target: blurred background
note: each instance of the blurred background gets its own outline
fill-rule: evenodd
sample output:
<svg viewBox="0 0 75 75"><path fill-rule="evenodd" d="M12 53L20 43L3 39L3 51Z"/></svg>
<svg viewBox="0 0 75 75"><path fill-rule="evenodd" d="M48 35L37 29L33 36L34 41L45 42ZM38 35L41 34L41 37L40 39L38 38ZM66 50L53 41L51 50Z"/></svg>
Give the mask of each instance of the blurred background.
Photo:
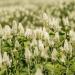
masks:
<svg viewBox="0 0 75 75"><path fill-rule="evenodd" d="M36 5L41 4L57 4L65 2L68 3L71 1L75 1L75 0L0 0L0 6L10 6L23 5L32 4L30 5L34 4L38 4Z"/></svg>

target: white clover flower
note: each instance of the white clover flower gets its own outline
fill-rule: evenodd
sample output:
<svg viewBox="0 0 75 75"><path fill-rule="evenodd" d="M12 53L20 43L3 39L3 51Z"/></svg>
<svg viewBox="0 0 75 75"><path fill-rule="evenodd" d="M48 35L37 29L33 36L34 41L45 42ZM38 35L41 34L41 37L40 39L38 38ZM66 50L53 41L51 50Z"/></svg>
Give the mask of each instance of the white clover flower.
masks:
<svg viewBox="0 0 75 75"><path fill-rule="evenodd" d="M61 54L61 56L60 61L64 63L65 63L66 59L66 58L65 54Z"/></svg>
<svg viewBox="0 0 75 75"><path fill-rule="evenodd" d="M61 27L59 25L60 20L59 19L54 17L50 17L49 20L49 27L54 29L56 31L60 31Z"/></svg>
<svg viewBox="0 0 75 75"><path fill-rule="evenodd" d="M44 27L42 32L43 34L43 36L44 40L50 41L49 40L49 36L48 32L47 32L45 27Z"/></svg>
<svg viewBox="0 0 75 75"><path fill-rule="evenodd" d="M28 47L26 47L25 50L25 58L27 62L30 61L30 60L32 56L32 54Z"/></svg>
<svg viewBox="0 0 75 75"><path fill-rule="evenodd" d="M34 38L30 44L31 47L34 46L38 45L37 44L37 40L35 39Z"/></svg>
<svg viewBox="0 0 75 75"><path fill-rule="evenodd" d="M0 67L2 67L2 55L0 51Z"/></svg>
<svg viewBox="0 0 75 75"><path fill-rule="evenodd" d="M30 38L34 37L32 35L32 29L28 28L26 28L25 35L25 37Z"/></svg>
<svg viewBox="0 0 75 75"><path fill-rule="evenodd" d="M1 24L0 25L0 36L1 38L3 34L3 30Z"/></svg>
<svg viewBox="0 0 75 75"><path fill-rule="evenodd" d="M64 45L64 49L66 53L72 53L72 47L70 43L66 40L65 39Z"/></svg>
<svg viewBox="0 0 75 75"><path fill-rule="evenodd" d="M40 51L44 50L44 45L42 41L43 40L38 40L38 46Z"/></svg>
<svg viewBox="0 0 75 75"><path fill-rule="evenodd" d="M20 45L18 40L16 40L15 43L15 47L19 47Z"/></svg>
<svg viewBox="0 0 75 75"><path fill-rule="evenodd" d="M69 42L69 49L70 57L72 57L72 46Z"/></svg>
<svg viewBox="0 0 75 75"><path fill-rule="evenodd" d="M37 68L37 70L35 74L36 75L43 75L42 70L39 68Z"/></svg>
<svg viewBox="0 0 75 75"><path fill-rule="evenodd" d="M49 56L48 55L48 51L45 49L41 51L41 57L45 58L46 60Z"/></svg>
<svg viewBox="0 0 75 75"><path fill-rule="evenodd" d="M63 22L65 26L68 26L69 24L69 18L67 17L65 18L63 18Z"/></svg>
<svg viewBox="0 0 75 75"><path fill-rule="evenodd" d="M64 50L64 47L61 46L60 49L63 53Z"/></svg>
<svg viewBox="0 0 75 75"><path fill-rule="evenodd" d="M5 39L10 38L12 37L11 33L11 29L7 24L3 29L3 37L1 38Z"/></svg>
<svg viewBox="0 0 75 75"><path fill-rule="evenodd" d="M75 32L72 28L69 33L70 39L71 42L75 42Z"/></svg>
<svg viewBox="0 0 75 75"><path fill-rule="evenodd" d="M3 63L8 64L6 65L11 66L11 62L13 61L10 60L8 55L7 52L4 52L3 57Z"/></svg>
<svg viewBox="0 0 75 75"><path fill-rule="evenodd" d="M65 40L64 45L64 49L67 51L69 51L69 45L67 40Z"/></svg>
<svg viewBox="0 0 75 75"><path fill-rule="evenodd" d="M40 28L36 28L34 31L36 38L40 38L41 39L43 35L43 32L41 26Z"/></svg>
<svg viewBox="0 0 75 75"><path fill-rule="evenodd" d="M49 42L49 46L52 46L53 47L55 43L54 40L50 39Z"/></svg>
<svg viewBox="0 0 75 75"><path fill-rule="evenodd" d="M60 39L59 40L60 36L59 38L59 32L56 32L55 35L54 39L55 41L59 41Z"/></svg>
<svg viewBox="0 0 75 75"><path fill-rule="evenodd" d="M17 28L17 22L15 21L13 21L12 29L12 33L15 34L17 34L17 30L18 26Z"/></svg>
<svg viewBox="0 0 75 75"><path fill-rule="evenodd" d="M58 53L56 49L54 48L51 55L51 59L55 61L57 60L57 57Z"/></svg>
<svg viewBox="0 0 75 75"><path fill-rule="evenodd" d="M18 28L20 34L24 34L24 28L22 24L20 22Z"/></svg>
<svg viewBox="0 0 75 75"><path fill-rule="evenodd" d="M39 52L38 47L35 47L34 54L36 56L40 55L39 54Z"/></svg>

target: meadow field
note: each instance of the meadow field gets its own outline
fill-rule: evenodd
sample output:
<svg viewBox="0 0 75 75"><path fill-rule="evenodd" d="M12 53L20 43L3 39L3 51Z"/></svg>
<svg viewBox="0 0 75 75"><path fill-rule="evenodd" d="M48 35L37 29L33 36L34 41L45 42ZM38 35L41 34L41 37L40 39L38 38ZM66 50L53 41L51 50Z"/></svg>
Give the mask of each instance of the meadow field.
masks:
<svg viewBox="0 0 75 75"><path fill-rule="evenodd" d="M0 75L75 75L75 1L73 0L0 0Z"/></svg>

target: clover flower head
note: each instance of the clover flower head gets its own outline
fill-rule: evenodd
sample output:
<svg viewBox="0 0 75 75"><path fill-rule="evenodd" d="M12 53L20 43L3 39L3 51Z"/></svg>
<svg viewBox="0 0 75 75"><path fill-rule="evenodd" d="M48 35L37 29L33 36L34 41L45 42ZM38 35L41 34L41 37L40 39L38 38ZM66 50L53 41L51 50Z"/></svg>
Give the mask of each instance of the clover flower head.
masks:
<svg viewBox="0 0 75 75"><path fill-rule="evenodd" d="M37 40L35 39L33 39L30 45L31 46L36 46L37 44Z"/></svg>
<svg viewBox="0 0 75 75"><path fill-rule="evenodd" d="M36 56L40 55L39 54L39 52L38 47L35 47L34 54Z"/></svg>
<svg viewBox="0 0 75 75"><path fill-rule="evenodd" d="M54 39L57 41L59 41L59 37L60 39L59 34L58 32L57 32L56 31Z"/></svg>
<svg viewBox="0 0 75 75"><path fill-rule="evenodd" d="M43 75L42 70L39 68L37 68L35 75Z"/></svg>
<svg viewBox="0 0 75 75"><path fill-rule="evenodd" d="M30 61L30 60L32 56L32 54L28 47L26 47L25 50L25 58L27 62Z"/></svg>
<svg viewBox="0 0 75 75"><path fill-rule="evenodd" d="M12 33L15 34L17 34L17 22L15 21L13 21L12 29Z"/></svg>
<svg viewBox="0 0 75 75"><path fill-rule="evenodd" d="M75 32L72 28L69 33L70 38L71 42L74 42L75 40Z"/></svg>
<svg viewBox="0 0 75 75"><path fill-rule="evenodd" d="M64 43L64 49L66 53L72 52L72 46L67 40L67 38Z"/></svg>
<svg viewBox="0 0 75 75"><path fill-rule="evenodd" d="M11 32L11 28L7 25L6 25L3 30L3 35L4 33L3 38L4 39L11 38L12 37Z"/></svg>
<svg viewBox="0 0 75 75"><path fill-rule="evenodd" d="M6 63L9 67L11 64L11 60L10 60L8 55L7 52L4 52L3 57L3 63Z"/></svg>
<svg viewBox="0 0 75 75"><path fill-rule="evenodd" d="M0 23L0 37L4 36L3 35L3 29Z"/></svg>
<svg viewBox="0 0 75 75"><path fill-rule="evenodd" d="M43 32L41 26L40 28L36 28L34 32L35 32L36 36L36 38L40 38L41 39L43 35Z"/></svg>
<svg viewBox="0 0 75 75"><path fill-rule="evenodd" d="M32 29L28 28L26 28L25 35L25 37L30 38L28 37L32 37Z"/></svg>
<svg viewBox="0 0 75 75"><path fill-rule="evenodd" d="M65 54L61 54L61 56L60 61L64 63L66 62L66 58Z"/></svg>
<svg viewBox="0 0 75 75"><path fill-rule="evenodd" d="M15 43L15 47L19 47L20 45L18 40L16 40Z"/></svg>
<svg viewBox="0 0 75 75"><path fill-rule="evenodd" d="M24 28L22 24L20 22L18 28L20 34L24 34Z"/></svg>
<svg viewBox="0 0 75 75"><path fill-rule="evenodd" d="M49 20L49 27L55 30L55 31L59 31L61 28L59 25L60 20L59 19L54 17L50 17Z"/></svg>
<svg viewBox="0 0 75 75"><path fill-rule="evenodd" d="M39 40L38 42L38 46L40 51L43 50L44 50L44 45L42 41L43 40Z"/></svg>
<svg viewBox="0 0 75 75"><path fill-rule="evenodd" d="M69 18L67 17L65 18L63 18L63 22L65 26L68 26L69 24Z"/></svg>
<svg viewBox="0 0 75 75"><path fill-rule="evenodd" d="M42 32L43 34L44 41L45 40L49 40L49 36L48 32L47 32L45 27L44 27Z"/></svg>
<svg viewBox="0 0 75 75"><path fill-rule="evenodd" d="M54 48L51 55L51 59L55 61L57 60L57 55L58 53L56 49Z"/></svg>
<svg viewBox="0 0 75 75"><path fill-rule="evenodd" d="M46 59L49 57L48 54L47 50L42 50L41 53L41 57L45 58Z"/></svg>

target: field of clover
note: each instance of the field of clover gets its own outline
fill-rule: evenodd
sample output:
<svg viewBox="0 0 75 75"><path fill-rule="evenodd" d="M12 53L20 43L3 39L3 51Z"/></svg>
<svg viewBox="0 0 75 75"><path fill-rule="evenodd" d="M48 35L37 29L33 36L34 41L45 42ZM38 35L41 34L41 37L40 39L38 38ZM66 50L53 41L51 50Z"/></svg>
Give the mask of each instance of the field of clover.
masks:
<svg viewBox="0 0 75 75"><path fill-rule="evenodd" d="M8 7L0 7L0 75L75 75L75 2L71 2L69 3L65 3L54 5L47 4L43 5L37 5L26 7L22 6Z"/></svg>

